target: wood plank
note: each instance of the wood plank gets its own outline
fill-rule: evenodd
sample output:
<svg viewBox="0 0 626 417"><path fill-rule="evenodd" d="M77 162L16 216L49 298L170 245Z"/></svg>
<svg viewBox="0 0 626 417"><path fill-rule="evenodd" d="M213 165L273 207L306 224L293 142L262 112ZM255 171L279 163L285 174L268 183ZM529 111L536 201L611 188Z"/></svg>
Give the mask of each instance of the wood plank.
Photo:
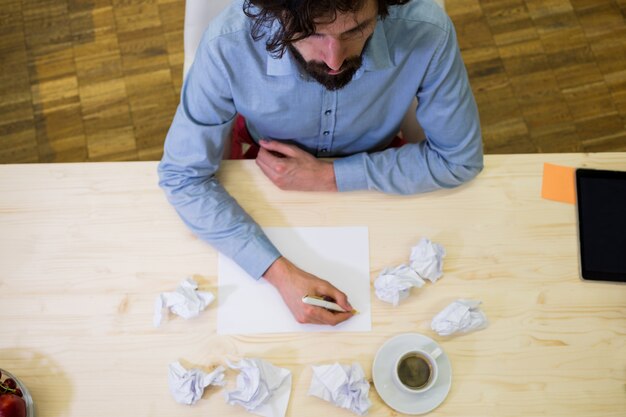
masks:
<svg viewBox="0 0 626 417"><path fill-rule="evenodd" d="M182 86L184 55L184 14L180 12L180 1L176 0L159 0L159 11L163 27L167 49L167 53L169 61L172 83L174 87L175 95L179 97Z"/></svg>
<svg viewBox="0 0 626 417"><path fill-rule="evenodd" d="M106 160L160 158L162 142L177 105L182 84L184 0L5 0L0 11L0 67L6 76L0 77L0 100L3 117L0 121L0 163L15 161L49 161ZM626 122L626 0L447 0L446 10L455 24L460 47L480 110L485 147L488 152L542 152L546 149L579 149L592 143L594 150L611 150L620 136L617 116ZM606 127L600 128L596 119L609 121Z"/></svg>
<svg viewBox="0 0 626 417"><path fill-rule="evenodd" d="M523 0L493 0L491 1L482 1L481 4L492 32L496 44L500 46L532 40L539 37Z"/></svg>
<svg viewBox="0 0 626 417"><path fill-rule="evenodd" d="M122 60L117 39L115 18L110 2L101 1L99 5L85 11L83 7L77 7L72 14L72 33L75 40L73 48L76 62L76 69L80 87L79 91L87 149L88 161L114 160L137 160L136 143L130 109L122 67Z"/></svg>
<svg viewBox="0 0 626 417"><path fill-rule="evenodd" d="M6 0L0 9L0 74L0 127L0 163L14 163L39 162L39 157L34 126L34 118L28 69L21 0Z"/></svg>

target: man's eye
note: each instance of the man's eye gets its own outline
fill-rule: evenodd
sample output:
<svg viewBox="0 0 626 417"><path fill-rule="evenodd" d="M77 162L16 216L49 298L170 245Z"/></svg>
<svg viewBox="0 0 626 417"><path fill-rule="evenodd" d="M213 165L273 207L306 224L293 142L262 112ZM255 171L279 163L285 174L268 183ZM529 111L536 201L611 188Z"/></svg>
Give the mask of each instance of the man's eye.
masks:
<svg viewBox="0 0 626 417"><path fill-rule="evenodd" d="M360 31L350 32L346 33L342 36L344 40L348 40L357 39L363 36L363 31L359 30Z"/></svg>

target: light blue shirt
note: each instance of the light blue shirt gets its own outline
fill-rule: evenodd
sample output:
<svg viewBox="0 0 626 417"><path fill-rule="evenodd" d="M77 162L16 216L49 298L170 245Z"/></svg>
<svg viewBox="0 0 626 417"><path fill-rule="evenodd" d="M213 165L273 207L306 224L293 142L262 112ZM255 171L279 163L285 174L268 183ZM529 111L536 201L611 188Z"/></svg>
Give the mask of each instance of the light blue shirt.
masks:
<svg viewBox="0 0 626 417"><path fill-rule="evenodd" d="M160 185L182 219L195 234L232 259L253 277L259 278L280 255L258 225L223 188L215 177L237 113L243 115L253 139L268 138L293 141L317 157L340 157L333 162L338 191L373 190L387 193L410 194L454 187L475 177L483 168L482 145L477 108L472 94L451 21L437 5L428 0L415 0L405 5L391 7L389 16L378 21L372 37L363 54L363 64L347 86L337 91L329 91L305 74L287 51L279 60L265 50L265 39L254 42L251 36L251 21L243 14L241 1L236 1L208 26L182 89L181 100L165 142L163 158L158 167ZM416 95L419 102L416 116L426 135L425 141L382 151L397 134L403 117Z"/></svg>

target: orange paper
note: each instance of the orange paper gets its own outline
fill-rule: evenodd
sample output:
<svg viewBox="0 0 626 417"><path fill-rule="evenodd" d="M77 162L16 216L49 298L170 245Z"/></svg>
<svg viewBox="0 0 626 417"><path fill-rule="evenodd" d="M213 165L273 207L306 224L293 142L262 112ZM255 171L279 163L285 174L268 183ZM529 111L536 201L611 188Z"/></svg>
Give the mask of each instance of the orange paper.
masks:
<svg viewBox="0 0 626 417"><path fill-rule="evenodd" d="M546 199L573 204L575 204L576 199L575 182L575 168L571 167L561 166L548 163L544 163L542 190L541 196Z"/></svg>

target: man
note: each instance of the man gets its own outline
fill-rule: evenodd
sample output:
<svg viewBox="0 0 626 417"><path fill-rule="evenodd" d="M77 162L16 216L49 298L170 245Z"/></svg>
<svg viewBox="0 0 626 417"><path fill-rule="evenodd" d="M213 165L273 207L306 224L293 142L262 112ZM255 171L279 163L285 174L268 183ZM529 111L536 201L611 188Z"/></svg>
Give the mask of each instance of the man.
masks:
<svg viewBox="0 0 626 417"><path fill-rule="evenodd" d="M454 187L475 177L482 168L482 148L478 115L450 20L440 8L429 0L243 0L237 1L208 26L183 87L181 101L166 140L163 158L159 166L160 184L185 223L204 240L235 261L254 278L264 278L275 286L299 323L337 324L351 317L351 313L337 313L304 304L300 299L306 294L330 297L347 311L352 310L345 294L323 279L303 271L280 254L258 226L216 180L215 175L237 119L235 136L250 135L252 146L258 147L257 164L263 173L280 188L288 190L325 191L377 190L388 193L409 194ZM427 137L425 141L394 147L399 126L414 97L419 98L417 117ZM335 157L334 162L317 157Z"/></svg>

